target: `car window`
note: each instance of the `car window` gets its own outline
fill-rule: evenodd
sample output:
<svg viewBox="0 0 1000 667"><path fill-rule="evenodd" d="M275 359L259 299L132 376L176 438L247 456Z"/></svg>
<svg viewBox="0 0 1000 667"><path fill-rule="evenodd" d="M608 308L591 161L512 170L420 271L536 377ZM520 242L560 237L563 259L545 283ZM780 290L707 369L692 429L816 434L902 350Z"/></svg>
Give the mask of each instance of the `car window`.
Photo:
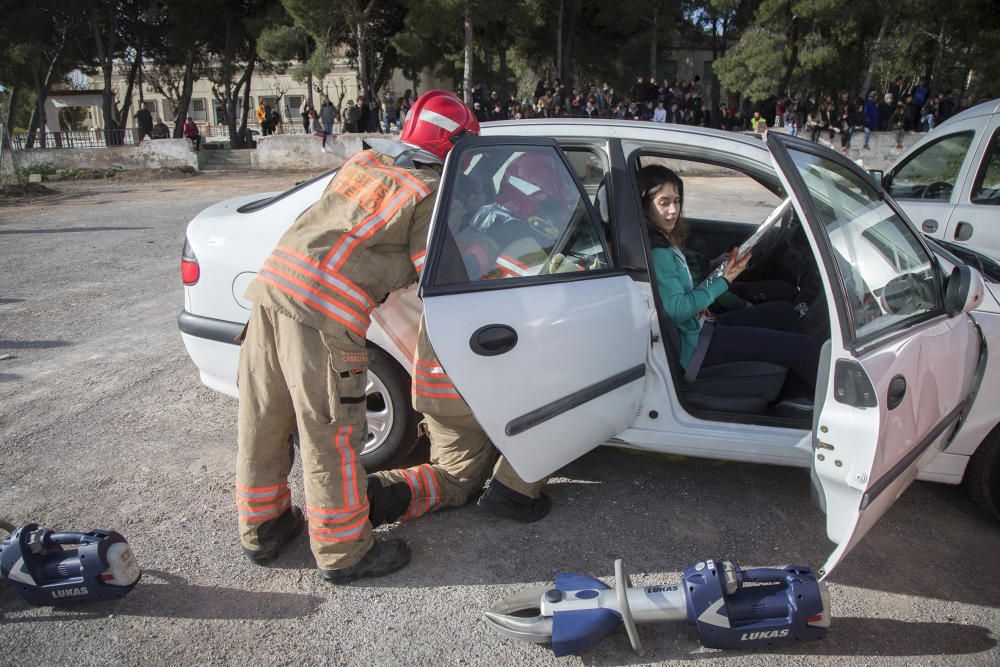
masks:
<svg viewBox="0 0 1000 667"><path fill-rule="evenodd" d="M607 171L605 163L599 153L589 149L566 147L564 151L571 165L576 176L583 185L586 192L592 203L594 203L597 191L603 180Z"/></svg>
<svg viewBox="0 0 1000 667"><path fill-rule="evenodd" d="M869 338L909 319L941 310L940 292L936 267L915 232L890 206L880 199L862 175L837 162L791 148L791 156L806 185L817 208L847 293L847 301L856 340Z"/></svg>
<svg viewBox="0 0 1000 667"><path fill-rule="evenodd" d="M460 156L461 162L444 204L443 215L448 227L440 265L432 280L437 285L488 280L508 280L542 275L571 274L608 268L608 256L603 235L570 171L558 150L552 147L492 145L468 149Z"/></svg>
<svg viewBox="0 0 1000 667"><path fill-rule="evenodd" d="M903 162L892 176L889 193L894 199L947 200L951 197L960 169L973 138L974 132L968 131L946 136L926 146Z"/></svg>
<svg viewBox="0 0 1000 667"><path fill-rule="evenodd" d="M972 204L1000 205L1000 128L993 133L975 180L971 198Z"/></svg>
<svg viewBox="0 0 1000 667"><path fill-rule="evenodd" d="M744 223L757 226L783 199L746 174L731 168L696 161L649 156L641 156L640 168L651 164L660 164L678 173L684 181L684 217L688 219Z"/></svg>

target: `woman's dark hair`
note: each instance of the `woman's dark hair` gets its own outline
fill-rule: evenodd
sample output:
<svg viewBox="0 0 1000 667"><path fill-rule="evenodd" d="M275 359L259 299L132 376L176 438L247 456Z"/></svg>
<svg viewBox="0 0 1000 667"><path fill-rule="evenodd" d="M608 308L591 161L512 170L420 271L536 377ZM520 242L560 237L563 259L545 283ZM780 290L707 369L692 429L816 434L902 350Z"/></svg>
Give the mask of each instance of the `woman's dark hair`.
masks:
<svg viewBox="0 0 1000 667"><path fill-rule="evenodd" d="M655 195L664 184L672 183L675 187L679 196L681 210L674 228L669 234L665 234L659 229L649 225L649 230L651 238L655 235L666 235L671 244L683 250L688 233L688 227L682 215L683 211L684 195L683 182L679 176L669 168L656 164L652 164L641 168L638 173L638 181L643 210L645 215Z"/></svg>

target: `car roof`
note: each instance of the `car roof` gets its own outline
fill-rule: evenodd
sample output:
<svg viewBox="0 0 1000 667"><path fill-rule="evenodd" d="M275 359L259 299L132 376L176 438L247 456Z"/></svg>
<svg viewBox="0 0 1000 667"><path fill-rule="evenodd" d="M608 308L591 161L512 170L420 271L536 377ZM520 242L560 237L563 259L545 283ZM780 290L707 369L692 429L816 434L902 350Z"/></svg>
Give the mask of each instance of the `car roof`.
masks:
<svg viewBox="0 0 1000 667"><path fill-rule="evenodd" d="M747 148L769 153L763 141L758 136L748 136L742 133L688 125L616 119L556 118L540 118L482 122L482 135L491 135L493 129L506 130L515 129L517 134L563 137L579 136L598 137L609 137L643 140L676 141L682 138L691 144L706 138L721 139L739 144ZM495 134L511 134L511 132L503 131Z"/></svg>
<svg viewBox="0 0 1000 667"><path fill-rule="evenodd" d="M1000 112L1000 98L985 102L983 102L957 114L936 127L946 128L955 123L963 121L970 118L981 116L989 116Z"/></svg>

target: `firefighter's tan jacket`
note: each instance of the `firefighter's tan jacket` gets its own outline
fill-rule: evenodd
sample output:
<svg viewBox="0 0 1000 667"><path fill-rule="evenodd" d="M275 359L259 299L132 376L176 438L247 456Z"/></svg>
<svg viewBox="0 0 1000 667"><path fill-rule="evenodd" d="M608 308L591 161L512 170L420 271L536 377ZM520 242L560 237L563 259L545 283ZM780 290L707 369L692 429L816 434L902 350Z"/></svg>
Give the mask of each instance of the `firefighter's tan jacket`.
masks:
<svg viewBox="0 0 1000 667"><path fill-rule="evenodd" d="M332 178L320 200L310 207L284 234L247 291L246 298L321 331L353 342L355 352L345 351L342 359L333 360L339 369L365 362L364 341L372 310L390 293L414 282L423 263L428 232L439 176L431 168L407 169L394 166L390 157L372 150L355 154Z"/></svg>

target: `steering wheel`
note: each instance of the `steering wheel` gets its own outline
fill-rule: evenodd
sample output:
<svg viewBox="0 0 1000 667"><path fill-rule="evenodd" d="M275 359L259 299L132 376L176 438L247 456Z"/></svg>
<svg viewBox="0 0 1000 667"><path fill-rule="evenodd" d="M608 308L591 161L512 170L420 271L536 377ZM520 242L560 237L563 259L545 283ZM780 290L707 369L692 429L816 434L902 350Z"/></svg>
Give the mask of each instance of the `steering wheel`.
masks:
<svg viewBox="0 0 1000 667"><path fill-rule="evenodd" d="M784 242L793 229L792 220L794 209L789 207L788 211L783 214L781 219L769 228L754 244L750 249L752 255L745 271L750 272L756 267L766 264L772 257L778 249L784 246Z"/></svg>
<svg viewBox="0 0 1000 667"><path fill-rule="evenodd" d="M921 194L921 198L934 200L949 199L954 186L950 183L942 181L935 181L926 186Z"/></svg>

